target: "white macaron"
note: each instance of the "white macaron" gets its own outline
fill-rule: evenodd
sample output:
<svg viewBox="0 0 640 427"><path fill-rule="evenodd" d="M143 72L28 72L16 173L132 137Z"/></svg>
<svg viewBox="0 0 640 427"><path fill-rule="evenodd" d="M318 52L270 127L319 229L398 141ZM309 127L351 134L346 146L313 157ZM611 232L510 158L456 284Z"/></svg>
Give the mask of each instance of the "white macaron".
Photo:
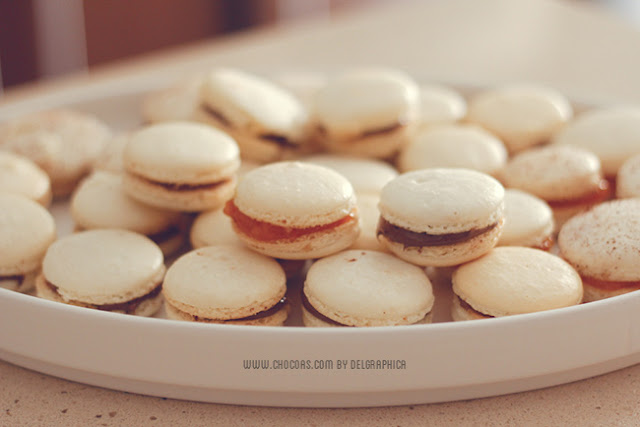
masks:
<svg viewBox="0 0 640 427"><path fill-rule="evenodd" d="M623 163L618 172L616 182L616 198L623 198L640 197L640 153L630 158Z"/></svg>
<svg viewBox="0 0 640 427"><path fill-rule="evenodd" d="M516 189L505 189L505 223L497 246L520 246L531 247L544 250L550 250L554 243L554 234L555 226L553 212L545 201L529 193Z"/></svg>
<svg viewBox="0 0 640 427"><path fill-rule="evenodd" d="M26 157L9 152L0 151L0 192L7 192L22 195L46 207L51 203L52 197L51 185L49 177L44 171L33 162Z"/></svg>
<svg viewBox="0 0 640 427"><path fill-rule="evenodd" d="M465 98L457 91L447 86L434 84L424 84L420 86L420 118L419 120L421 128L430 127L435 125L450 124L460 121L465 117L467 110L467 104Z"/></svg>

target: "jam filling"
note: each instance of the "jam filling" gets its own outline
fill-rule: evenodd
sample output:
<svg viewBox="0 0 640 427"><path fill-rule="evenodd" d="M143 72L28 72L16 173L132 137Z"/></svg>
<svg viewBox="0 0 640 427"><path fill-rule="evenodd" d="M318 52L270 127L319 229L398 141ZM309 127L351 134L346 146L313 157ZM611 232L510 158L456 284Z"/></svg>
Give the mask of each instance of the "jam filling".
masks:
<svg viewBox="0 0 640 427"><path fill-rule="evenodd" d="M346 326L348 327L352 325L346 325L338 322L322 314L315 309L308 300L305 293L302 291L301 296L302 303L305 309L312 315L322 321L329 324L337 326Z"/></svg>
<svg viewBox="0 0 640 427"><path fill-rule="evenodd" d="M624 289L633 290L640 289L640 281L609 281L597 279L589 277L582 277L583 283L589 286L608 291L614 291Z"/></svg>
<svg viewBox="0 0 640 427"><path fill-rule="evenodd" d="M436 235L411 231L392 224L381 217L378 224L377 235L383 235L391 241L402 244L406 247L431 247L455 244L467 241L475 237L490 231L495 228L498 224L497 222L485 227L477 229L472 229L464 232L443 234Z"/></svg>
<svg viewBox="0 0 640 427"><path fill-rule="evenodd" d="M224 213L232 219L235 225L241 232L250 237L259 241L265 242L286 241L292 241L298 238L309 234L332 229L356 219L354 210L343 218L331 223L311 227L303 228L284 227L262 221L256 220L242 213L233 202L233 200L229 200L224 207Z"/></svg>
<svg viewBox="0 0 640 427"><path fill-rule="evenodd" d="M126 302L110 304L104 304L100 305L87 303L76 301L70 301L71 303L95 309L106 311L121 311L127 314L134 314L136 310L142 302L155 298L160 294L162 287L162 282L152 290L146 294ZM46 280L46 285L55 293L59 296L61 296L58 290L58 287Z"/></svg>
<svg viewBox="0 0 640 427"><path fill-rule="evenodd" d="M583 205L590 205L600 203L609 199L613 193L611 184L607 179L602 179L595 190L588 194L579 198L574 199L556 200L548 200L547 202L552 209L561 208L568 208Z"/></svg>
<svg viewBox="0 0 640 427"><path fill-rule="evenodd" d="M154 185L160 186L170 191L183 192L199 190L212 189L227 183L232 179L225 179L217 182L207 183L194 184L180 183L168 183L156 181L149 179L139 175L136 175L138 178Z"/></svg>
<svg viewBox="0 0 640 427"><path fill-rule="evenodd" d="M227 323L243 321L252 321L262 319L270 316L275 314L284 307L287 302L286 295L275 304L271 307L267 309L246 317L235 319L224 320L221 322ZM207 318L195 315L191 315L194 321L214 321L216 322L221 320Z"/></svg>

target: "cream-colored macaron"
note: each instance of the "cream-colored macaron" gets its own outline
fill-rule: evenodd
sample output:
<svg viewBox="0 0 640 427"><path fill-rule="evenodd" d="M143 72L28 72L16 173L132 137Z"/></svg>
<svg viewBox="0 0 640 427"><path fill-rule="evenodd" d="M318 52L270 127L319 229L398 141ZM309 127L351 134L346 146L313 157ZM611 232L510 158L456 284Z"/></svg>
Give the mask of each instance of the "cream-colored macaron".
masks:
<svg viewBox="0 0 640 427"><path fill-rule="evenodd" d="M311 259L329 255L349 247L357 238L360 230L355 195L352 186L346 178L329 168L302 162L279 162L257 168L250 172L239 182L234 199L225 205L225 212L232 218L234 229L238 235L250 248L269 256L285 259Z"/></svg>
<svg viewBox="0 0 640 427"><path fill-rule="evenodd" d="M145 236L126 230L100 229L75 233L59 239L50 246L44 258L42 272L37 278L36 285L38 296L51 300L78 306L107 311L145 316L152 316L160 307L162 302L161 290L165 269L162 252L158 246Z"/></svg>
<svg viewBox="0 0 640 427"><path fill-rule="evenodd" d="M434 84L424 84L420 86L420 117L419 122L421 128L430 127L435 125L450 124L460 121L465 117L467 110L467 104L465 98L457 91L447 86Z"/></svg>
<svg viewBox="0 0 640 427"><path fill-rule="evenodd" d="M573 108L565 96L553 89L538 85L513 84L483 91L471 97L468 104L467 121L482 126L502 139L510 153L515 153L531 147L548 143L553 134L562 128L573 116Z"/></svg>
<svg viewBox="0 0 640 427"><path fill-rule="evenodd" d="M460 266L452 275L452 282L454 297L452 308L452 318L457 321L514 315L543 311L572 306L582 302L583 290L581 279L577 272L566 261L545 251L522 247L499 247L478 259Z"/></svg>
<svg viewBox="0 0 640 427"><path fill-rule="evenodd" d="M431 282L423 269L405 262L389 254L374 251L358 250L349 250L338 253L315 262L308 271L303 290L303 321L306 326L391 326L430 322L430 314L434 300Z"/></svg>
<svg viewBox="0 0 640 427"><path fill-rule="evenodd" d="M623 198L640 197L640 153L630 158L622 164L618 172L616 182L616 198Z"/></svg>
<svg viewBox="0 0 640 427"><path fill-rule="evenodd" d="M305 157L299 160L330 168L334 170L342 175L349 180L357 194L368 194L379 195L385 185L394 178L398 176L397 170L388 163L375 159L360 158L351 156L344 156L333 154L319 154Z"/></svg>
<svg viewBox="0 0 640 427"><path fill-rule="evenodd" d="M8 121L0 125L0 148L23 155L31 159L49 175L54 196L65 196L71 193L80 179L90 172L93 164L100 154L111 133L107 125L93 115L70 110L53 110L28 114Z"/></svg>
<svg viewBox="0 0 640 427"><path fill-rule="evenodd" d="M530 193L546 201L553 210L557 229L573 215L609 198L611 194L609 183L604 179L598 157L594 154L578 147L559 145L551 145L530 149L515 156L509 161L501 176L503 184L508 188L516 188Z"/></svg>
<svg viewBox="0 0 640 427"><path fill-rule="evenodd" d="M380 198L378 195L366 194L358 194L357 199L357 204L360 221L360 233L357 239L349 249L359 249L374 250L384 252L389 252L389 249L377 239L377 227L380 216L378 206Z"/></svg>
<svg viewBox="0 0 640 427"><path fill-rule="evenodd" d="M229 134L238 142L242 158L263 163L291 158L306 150L309 142L309 114L303 104L289 91L264 78L238 70L225 68L211 70L205 77L201 89L201 104L196 115L197 119L221 129Z"/></svg>
<svg viewBox="0 0 640 427"><path fill-rule="evenodd" d="M176 82L169 86L152 92L143 98L141 108L141 113L144 120L147 124L168 121L180 121L193 119L196 111L200 103L200 92L204 76L203 74L197 74Z"/></svg>
<svg viewBox="0 0 640 427"><path fill-rule="evenodd" d="M51 203L52 197L51 184L48 175L39 167L33 162L26 157L16 154L10 152L0 151L0 192L7 192L22 195L46 207Z"/></svg>
<svg viewBox="0 0 640 427"><path fill-rule="evenodd" d="M544 250L549 250L553 247L555 226L553 212L545 201L529 193L516 189L505 189L505 222L502 233L496 246L520 246L531 247Z"/></svg>
<svg viewBox="0 0 640 427"><path fill-rule="evenodd" d="M124 181L124 189L131 197L155 207L180 211L203 211L220 207L232 197L236 182L236 172L240 164L238 147L234 140L226 134L203 124L184 122L164 122L146 127L132 134L123 154L125 170Z"/></svg>
<svg viewBox="0 0 640 427"><path fill-rule="evenodd" d="M131 132L123 132L115 135L107 140L104 148L96 160L93 166L93 170L102 170L116 173L120 173L124 172L124 168L123 155L125 148L128 143L131 136Z"/></svg>
<svg viewBox="0 0 640 427"><path fill-rule="evenodd" d="M598 156L602 165L603 172L608 179L615 178L619 168L626 160L636 154L640 154L640 107L618 107L614 108L605 108L590 110L578 116L573 120L553 138L553 143L576 146L592 152Z"/></svg>
<svg viewBox="0 0 640 427"><path fill-rule="evenodd" d="M218 209L200 213L193 222L190 231L190 241L193 248L200 248L208 246L223 245L231 245L244 246L243 242L233 230L232 222L230 217L223 213L223 209Z"/></svg>
<svg viewBox="0 0 640 427"><path fill-rule="evenodd" d="M285 296L286 288L285 273L275 260L239 246L213 246L194 250L182 256L168 269L163 287L168 317L172 319L201 322L252 325L281 326L287 318L289 309Z"/></svg>
<svg viewBox="0 0 640 427"><path fill-rule="evenodd" d="M184 240L185 234L185 220L181 213L174 211L159 209L142 203L128 196L124 190L122 175L104 171L96 171L88 177L84 179L73 194L70 205L70 212L78 230L112 228L125 229L145 235L155 242L162 250L165 256L172 254L180 248Z"/></svg>
<svg viewBox="0 0 640 427"><path fill-rule="evenodd" d="M558 236L558 245L560 253L581 275L585 290L585 301L592 301L626 293L640 289L640 240L640 199L633 198L606 202L573 217L562 227Z"/></svg>
<svg viewBox="0 0 640 427"><path fill-rule="evenodd" d="M430 168L466 168L480 171L495 176L501 172L507 161L507 151L501 140L478 126L465 124L440 125L439 126L427 127L417 132L401 152L397 160L398 167L402 172Z"/></svg>
<svg viewBox="0 0 640 427"><path fill-rule="evenodd" d="M406 74L396 70L364 68L347 71L329 80L316 94L314 108L319 127L318 136L330 151L359 156L379 158L388 158L395 154L404 144L408 136L418 123L420 96L418 85Z"/></svg>
<svg viewBox="0 0 640 427"><path fill-rule="evenodd" d="M433 168L405 173L387 184L382 191L379 206L381 216L378 226L378 239L400 258L418 265L440 267L457 265L481 256L495 246L502 231L504 219L504 189L498 181L486 174L468 169Z"/></svg>
<svg viewBox="0 0 640 427"><path fill-rule="evenodd" d="M48 247L56 239L56 227L53 217L43 206L24 196L7 193L0 193L0 287L21 292L26 292L32 289L37 275L40 271L42 260Z"/></svg>

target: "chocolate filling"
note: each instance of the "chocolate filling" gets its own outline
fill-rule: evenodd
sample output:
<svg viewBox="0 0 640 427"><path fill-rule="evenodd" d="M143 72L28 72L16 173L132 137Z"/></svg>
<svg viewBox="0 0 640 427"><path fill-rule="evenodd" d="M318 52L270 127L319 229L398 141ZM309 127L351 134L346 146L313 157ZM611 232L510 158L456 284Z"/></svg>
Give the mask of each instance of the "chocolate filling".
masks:
<svg viewBox="0 0 640 427"><path fill-rule="evenodd" d="M7 276L0 276L0 282L7 281L17 281L16 288L19 288L23 284L25 277L24 275L11 275Z"/></svg>
<svg viewBox="0 0 640 427"><path fill-rule="evenodd" d="M176 225L172 225L166 229L156 233L148 235L149 238L157 244L160 244L166 242L176 236L181 232L180 228Z"/></svg>
<svg viewBox="0 0 640 427"><path fill-rule="evenodd" d="M146 294L126 302L110 304L103 304L101 305L86 303L78 301L69 301L73 304L75 304L90 308L106 311L121 311L127 314L134 314L139 305L146 300L152 299L160 294L162 287L162 282L152 290ZM61 296L58 290L58 287L46 280L46 285L55 293L59 296Z"/></svg>
<svg viewBox="0 0 640 427"><path fill-rule="evenodd" d="M403 127L407 125L404 120L399 120L398 122L391 124L387 126L375 129L367 130L362 132L358 135L352 137L350 141L358 141L358 140L374 136L379 136L390 133L394 132ZM327 129L322 125L318 125L318 131L323 137L327 137L328 133Z"/></svg>
<svg viewBox="0 0 640 427"><path fill-rule="evenodd" d="M274 314L284 307L287 302L286 296L285 296L271 307L267 309L246 317L235 319L224 320L223 322L226 323L242 321L251 321L260 319L265 318ZM194 321L219 321L216 319L212 319L199 316L195 315L191 315Z"/></svg>
<svg viewBox="0 0 640 427"><path fill-rule="evenodd" d="M206 104L205 103L202 107L207 114L211 116L218 121L223 125L227 127L231 127L231 122L223 115L218 111L213 109L213 108Z"/></svg>
<svg viewBox="0 0 640 427"><path fill-rule="evenodd" d="M308 300L305 293L302 292L301 298L304 308L312 315L322 321L329 324L337 326L349 326L351 325L346 325L338 322L322 314L315 309Z"/></svg>
<svg viewBox="0 0 640 427"><path fill-rule="evenodd" d="M392 224L381 217L378 224L377 231L377 235L383 235L391 241L402 244L406 247L429 247L449 245L464 242L489 231L495 228L498 224L497 222L485 227L457 233L440 234L436 235L422 232L422 233L411 231Z"/></svg>
<svg viewBox="0 0 640 427"><path fill-rule="evenodd" d="M476 310L464 300L458 297L457 297L461 307L465 310L477 315L486 318L490 318L495 316L493 316L487 315Z"/></svg>
<svg viewBox="0 0 640 427"><path fill-rule="evenodd" d="M220 186L230 181L230 179L225 179L217 182L209 183L192 184L184 183L168 183L156 181L147 178L139 175L136 175L138 178L143 180L154 185L160 186L167 189L171 191L182 192L207 189L213 189L218 186Z"/></svg>

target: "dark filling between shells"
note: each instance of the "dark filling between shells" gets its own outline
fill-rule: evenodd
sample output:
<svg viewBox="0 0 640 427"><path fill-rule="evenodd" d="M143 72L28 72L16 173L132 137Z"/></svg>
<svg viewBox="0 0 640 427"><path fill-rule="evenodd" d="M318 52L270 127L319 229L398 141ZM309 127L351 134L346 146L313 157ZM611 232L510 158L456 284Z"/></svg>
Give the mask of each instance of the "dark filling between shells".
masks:
<svg viewBox="0 0 640 427"><path fill-rule="evenodd" d="M415 232L392 224L381 217L378 224L377 231L377 235L383 235L391 241L402 244L406 247L428 247L449 245L464 242L489 231L495 228L498 224L497 222L485 227L457 233L440 234L436 235L432 234Z"/></svg>
<svg viewBox="0 0 640 427"><path fill-rule="evenodd" d="M308 300L305 293L302 291L301 296L302 303L305 309L312 315L322 321L329 324L337 326L352 326L350 325L346 325L338 322L322 314L315 309Z"/></svg>
<svg viewBox="0 0 640 427"><path fill-rule="evenodd" d="M246 317L234 319L222 320L222 322L228 323L226 322L250 321L257 320L268 317L276 313L286 305L287 301L286 296L281 298L276 304L271 307L267 309ZM191 315L194 321L221 321L216 319L212 319L195 315Z"/></svg>

